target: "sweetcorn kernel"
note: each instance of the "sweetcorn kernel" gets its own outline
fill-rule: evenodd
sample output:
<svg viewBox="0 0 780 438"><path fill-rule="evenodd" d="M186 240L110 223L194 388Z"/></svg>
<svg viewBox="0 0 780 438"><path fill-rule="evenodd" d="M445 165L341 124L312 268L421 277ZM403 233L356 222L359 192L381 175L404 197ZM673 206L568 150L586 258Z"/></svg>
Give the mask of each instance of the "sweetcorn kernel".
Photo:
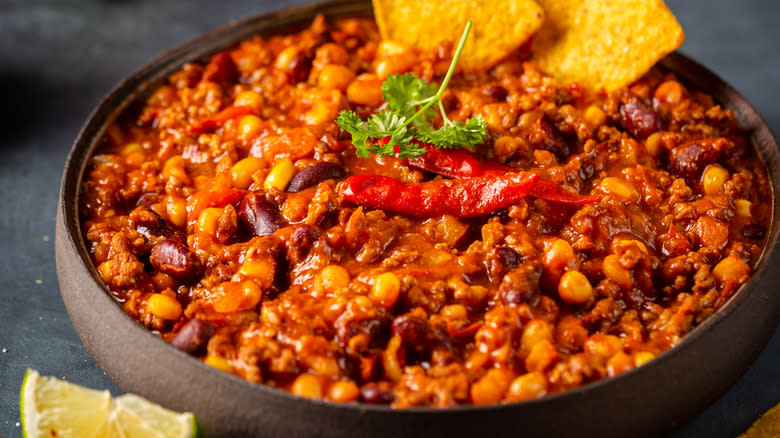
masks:
<svg viewBox="0 0 780 438"><path fill-rule="evenodd" d="M488 298L488 290L486 287L478 285L472 285L456 288L453 293L453 297L466 305L476 307L483 303Z"/></svg>
<svg viewBox="0 0 780 438"><path fill-rule="evenodd" d="M259 257L257 258L246 260L239 269L238 273L257 280L260 281L263 288L267 288L272 284L276 268L273 262L266 258Z"/></svg>
<svg viewBox="0 0 780 438"><path fill-rule="evenodd" d="M583 304L588 302L594 298L593 288L585 275L578 271L571 270L564 273L559 282L558 287L559 295L563 301L573 304Z"/></svg>
<svg viewBox="0 0 780 438"><path fill-rule="evenodd" d="M300 50L297 46L291 46L284 49L278 54L276 59L274 63L274 67L280 70L288 71L293 60L298 54Z"/></svg>
<svg viewBox="0 0 780 438"><path fill-rule="evenodd" d="M351 299L350 304L353 308L363 310L361 311L366 311L370 310L373 306L372 305L372 301L367 297L362 295L358 295Z"/></svg>
<svg viewBox="0 0 780 438"><path fill-rule="evenodd" d="M604 111L600 107L592 105L586 109L583 117L588 124L593 127L601 126L605 123L606 119L606 115Z"/></svg>
<svg viewBox="0 0 780 438"><path fill-rule="evenodd" d="M376 106L383 102L383 98L381 89L382 81L373 74L362 74L351 82L347 88L347 96L349 101L361 105L372 106Z"/></svg>
<svg viewBox="0 0 780 438"><path fill-rule="evenodd" d="M751 218L752 214L751 210L752 206L751 202L745 199L738 199L734 201L734 204L737 215L744 218Z"/></svg>
<svg viewBox="0 0 780 438"><path fill-rule="evenodd" d="M583 348L585 352L600 356L606 360L623 350L623 342L617 336L611 335L606 335L599 333L597 333L590 336L583 345Z"/></svg>
<svg viewBox="0 0 780 438"><path fill-rule="evenodd" d="M383 41L378 44L376 52L376 58L386 58L388 57L402 54L406 52L407 48L403 45L393 41Z"/></svg>
<svg viewBox="0 0 780 438"><path fill-rule="evenodd" d="M347 67L343 65L328 64L323 68L318 77L318 86L321 88L332 89L336 89L341 91L345 91L349 85L355 78L355 73Z"/></svg>
<svg viewBox="0 0 780 438"><path fill-rule="evenodd" d="M671 104L679 103L682 99L683 95L683 88L681 84L674 80L669 80L659 85L654 94L654 98L659 101Z"/></svg>
<svg viewBox="0 0 780 438"><path fill-rule="evenodd" d="M246 189L253 183L253 174L262 168L265 164L264 160L260 158L250 156L239 161L231 167L229 172L234 186L240 189Z"/></svg>
<svg viewBox="0 0 780 438"><path fill-rule="evenodd" d="M522 348L530 351L531 348L538 343L544 340L552 340L554 328L552 324L542 319L537 318L530 321L526 326L521 337L521 342L520 344Z"/></svg>
<svg viewBox="0 0 780 438"><path fill-rule="evenodd" d="M557 350L551 341L547 340L542 340L534 345L525 360L525 367L530 372L541 372L552 365L557 361L559 356Z"/></svg>
<svg viewBox="0 0 780 438"><path fill-rule="evenodd" d="M321 399L323 394L322 385L318 377L312 374L301 374L294 381L291 388L291 392L296 395L316 399Z"/></svg>
<svg viewBox="0 0 780 438"><path fill-rule="evenodd" d="M351 280L350 275L346 269L338 265L329 265L322 269L319 276L321 281L321 286L326 290L330 290L348 287Z"/></svg>
<svg viewBox="0 0 780 438"><path fill-rule="evenodd" d="M211 236L215 236L218 222L223 212L222 208L211 207L203 210L199 215L196 224L197 231Z"/></svg>
<svg viewBox="0 0 780 438"><path fill-rule="evenodd" d="M256 114L260 114L263 106L263 98L260 94L256 92L251 90L247 90L242 92L237 95L234 101L234 106L247 106L252 107Z"/></svg>
<svg viewBox="0 0 780 438"><path fill-rule="evenodd" d="M312 108L305 112L304 117L304 122L308 125L320 125L332 121L336 118L338 110L338 105L330 102L317 102Z"/></svg>
<svg viewBox="0 0 780 438"><path fill-rule="evenodd" d="M253 139L261 132L262 128L262 120L258 117L254 115L246 115L239 120L238 131L238 137L242 140L247 141Z"/></svg>
<svg viewBox="0 0 780 438"><path fill-rule="evenodd" d="M184 228L187 224L186 200L179 196L174 196L172 195L167 197L165 205L166 216L169 222L178 228Z"/></svg>
<svg viewBox="0 0 780 438"><path fill-rule="evenodd" d="M547 379L543 373L535 372L531 372L518 377L512 381L508 391L507 400L516 402L538 398L544 396L547 392L548 383Z"/></svg>
<svg viewBox="0 0 780 438"><path fill-rule="evenodd" d="M232 372L232 368L227 360L219 356L209 355L204 359L204 363L223 372L230 373Z"/></svg>
<svg viewBox="0 0 780 438"><path fill-rule="evenodd" d="M165 161L161 175L165 181L166 181L172 178L179 180L185 185L191 185L192 181L185 168L185 162L181 155L177 155Z"/></svg>
<svg viewBox="0 0 780 438"><path fill-rule="evenodd" d="M132 153L138 152L142 152L142 149L140 144L136 142L132 142L127 144L123 147L121 151L121 155L126 156Z"/></svg>
<svg viewBox="0 0 780 438"><path fill-rule="evenodd" d="M452 304L443 307L440 311L440 314L445 317L452 320L461 320L466 319L468 315L468 311L464 305L460 304Z"/></svg>
<svg viewBox="0 0 780 438"><path fill-rule="evenodd" d="M600 182L599 186L604 192L627 201L634 202L639 198L639 194L635 188L629 183L617 177L606 177Z"/></svg>
<svg viewBox="0 0 780 438"><path fill-rule="evenodd" d="M545 264L552 268L558 269L569 265L576 260L576 255L571 245L565 240L556 238L545 252L544 260Z"/></svg>
<svg viewBox="0 0 780 438"><path fill-rule="evenodd" d="M652 157L657 158L660 156L662 145L661 141L662 139L662 132L657 132L650 135L645 141L645 147L647 151Z"/></svg>
<svg viewBox="0 0 780 438"><path fill-rule="evenodd" d="M246 280L241 283L241 289L243 296L242 307L249 308L253 308L259 303L263 296L263 292L257 284L252 280Z"/></svg>
<svg viewBox="0 0 780 438"><path fill-rule="evenodd" d="M387 272L377 276L371 290L371 298L385 308L390 308L395 304L398 299L400 291L400 281L397 275L391 272Z"/></svg>
<svg viewBox="0 0 780 438"><path fill-rule="evenodd" d="M267 176L264 182L264 189L269 190L275 188L282 191L287 187L295 172L295 168L293 162L288 158L283 158L276 163Z"/></svg>
<svg viewBox="0 0 780 438"><path fill-rule="evenodd" d="M621 374L634 368L634 361L632 357L623 352L618 352L607 361L607 374L611 377Z"/></svg>
<svg viewBox="0 0 780 438"><path fill-rule="evenodd" d="M702 190L707 195L713 195L720 194L723 190L724 185L729 179L729 171L717 165L709 165L704 171L702 175Z"/></svg>
<svg viewBox="0 0 780 438"><path fill-rule="evenodd" d="M328 399L336 402L345 403L355 401L360 394L359 388L353 383L349 381L337 381L330 385L327 392Z"/></svg>
<svg viewBox="0 0 780 438"><path fill-rule="evenodd" d="M500 368L493 368L488 370L486 374L472 385L470 392L472 403L476 405L482 405L498 403L503 399L512 381L513 377L511 370Z"/></svg>
<svg viewBox="0 0 780 438"><path fill-rule="evenodd" d="M644 352L639 352L634 354L634 364L638 367L646 364L651 361L655 358L654 354L650 352L642 351Z"/></svg>
<svg viewBox="0 0 780 438"><path fill-rule="evenodd" d="M180 318L182 314L182 306L176 299L164 294L153 294L148 298L146 305L148 311L154 315L166 320L176 320Z"/></svg>

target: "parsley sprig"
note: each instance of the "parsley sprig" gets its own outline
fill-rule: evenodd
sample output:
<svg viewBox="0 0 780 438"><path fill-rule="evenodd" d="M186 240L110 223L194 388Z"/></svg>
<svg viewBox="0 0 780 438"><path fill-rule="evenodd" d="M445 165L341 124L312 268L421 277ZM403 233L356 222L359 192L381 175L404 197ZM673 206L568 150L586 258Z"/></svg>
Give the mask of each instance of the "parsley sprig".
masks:
<svg viewBox="0 0 780 438"><path fill-rule="evenodd" d="M417 140L432 144L439 148L448 148L471 147L482 142L486 135L486 125L481 116L470 117L465 123L451 120L446 115L441 99L458 62L472 25L470 20L465 29L448 70L438 90L424 80L410 73L389 75L382 85L382 95L387 104L385 109L369 116L365 122L352 111L342 110L335 123L350 134L358 156L367 158L370 153L382 155L396 155L402 158L416 158L425 153L425 149ZM437 104L442 120L442 126L437 129L432 125L437 113L433 106ZM388 138L387 142L378 140Z"/></svg>

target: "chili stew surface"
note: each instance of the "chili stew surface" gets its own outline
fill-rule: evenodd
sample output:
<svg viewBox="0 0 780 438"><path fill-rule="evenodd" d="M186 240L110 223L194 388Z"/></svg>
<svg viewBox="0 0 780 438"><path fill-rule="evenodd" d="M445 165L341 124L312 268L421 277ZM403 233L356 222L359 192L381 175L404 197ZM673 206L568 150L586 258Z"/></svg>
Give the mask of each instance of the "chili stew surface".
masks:
<svg viewBox="0 0 780 438"><path fill-rule="evenodd" d="M375 24L367 18L318 19L298 33L252 37L202 63L187 64L108 128L86 174L80 202L83 231L95 266L113 296L130 316L172 345L225 372L303 396L333 401L433 407L522 401L564 391L638 367L680 342L683 336L717 310L747 281L761 252L771 213L771 186L762 163L733 114L704 93L687 87L670 74L657 68L626 89L608 94L554 81L535 67L525 46L486 73L455 75L442 101L449 119L462 120L480 114L488 124L488 139L474 151L431 151L416 161L387 157L357 158L349 137L334 123L339 110L350 109L365 117L384 108L381 81L389 74L410 72L437 85L451 61L452 44L444 43L425 53L379 39ZM347 200L349 178L393 178L400 191L416 185L472 187L487 173L501 181L531 175L537 184L505 208L474 210L493 201L489 196L444 199L404 198L404 209L392 208L403 192L382 192L381 199ZM454 206L447 210L429 207L435 201Z"/></svg>

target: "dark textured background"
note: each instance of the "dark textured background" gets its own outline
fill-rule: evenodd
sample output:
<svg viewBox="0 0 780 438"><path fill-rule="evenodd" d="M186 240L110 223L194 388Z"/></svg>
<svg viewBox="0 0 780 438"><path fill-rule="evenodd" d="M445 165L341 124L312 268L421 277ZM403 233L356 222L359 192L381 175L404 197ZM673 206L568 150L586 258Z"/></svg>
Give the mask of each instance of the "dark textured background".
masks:
<svg viewBox="0 0 780 438"><path fill-rule="evenodd" d="M68 151L80 127L101 97L119 80L165 49L235 19L290 5L303 4L306 0L254 0L126 1L69 0L47 1L0 0L0 438L21 437L18 413L18 391L26 367L93 387L118 391L91 359L73 331L60 297L56 279L53 243L56 200L62 171ZM668 0L686 32L687 40L681 50L708 66L748 98L769 123L774 133L780 133L780 26L780 3L773 0L715 1ZM776 331L767 348L746 374L728 393L688 424L677 431L672 437L736 437L761 413L780 401L780 330ZM723 345L724 354L729 354L728 345Z"/></svg>

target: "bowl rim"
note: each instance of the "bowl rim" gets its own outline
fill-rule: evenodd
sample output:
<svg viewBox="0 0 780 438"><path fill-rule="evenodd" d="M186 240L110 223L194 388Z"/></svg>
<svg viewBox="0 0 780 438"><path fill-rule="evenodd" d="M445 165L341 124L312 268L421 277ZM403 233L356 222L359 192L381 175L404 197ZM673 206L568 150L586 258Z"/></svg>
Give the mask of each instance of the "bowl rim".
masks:
<svg viewBox="0 0 780 438"><path fill-rule="evenodd" d="M264 384L251 382L234 375L216 370L194 357L175 348L139 324L122 309L101 279L87 250L78 213L81 185L91 157L108 125L143 95L159 85L159 80L166 77L186 62L196 61L232 46L252 35L273 33L292 26L281 25L259 31L258 27L269 27L269 23L291 14L299 18L295 22L303 26L317 13L327 8L327 16L364 15L371 13L370 1L333 0L271 11L236 20L200 35L161 53L125 77L106 94L85 121L74 142L64 168L59 194L58 222L62 221L62 229L57 225L58 243L67 246L79 255L81 267L88 272L101 292L95 299L111 304L113 317L122 328L140 336L154 338L160 350L181 360L190 361L207 376L268 395L339 410L390 413L394 415L446 415L454 413L504 410L526 405L542 405L555 402L559 399L583 396L608 386L618 385L627 377L660 367L686 350L695 347L697 340L705 336L747 302L751 296L762 292L757 285L769 275L770 261L780 262L780 226L778 215L780 204L779 190L772 185L773 207L771 221L762 252L750 277L718 310L684 336L679 344L662 353L649 363L613 377L607 377L569 390L532 400L483 406L461 405L445 408L422 407L394 408L386 405L339 403L302 397ZM748 132L766 168L770 182L780 169L769 165L764 155L768 151L780 151L780 147L763 118L741 94L714 73L682 53L675 52L660 61L660 65L671 70L685 81L703 90L702 83L716 84L716 88L706 90L710 95L728 95L731 101L726 107L733 110L743 128ZM777 323L780 318L780 306L775 305L773 320ZM60 279L63 300L66 293ZM61 263L58 256L58 278ZM67 307L72 320L72 309Z"/></svg>

